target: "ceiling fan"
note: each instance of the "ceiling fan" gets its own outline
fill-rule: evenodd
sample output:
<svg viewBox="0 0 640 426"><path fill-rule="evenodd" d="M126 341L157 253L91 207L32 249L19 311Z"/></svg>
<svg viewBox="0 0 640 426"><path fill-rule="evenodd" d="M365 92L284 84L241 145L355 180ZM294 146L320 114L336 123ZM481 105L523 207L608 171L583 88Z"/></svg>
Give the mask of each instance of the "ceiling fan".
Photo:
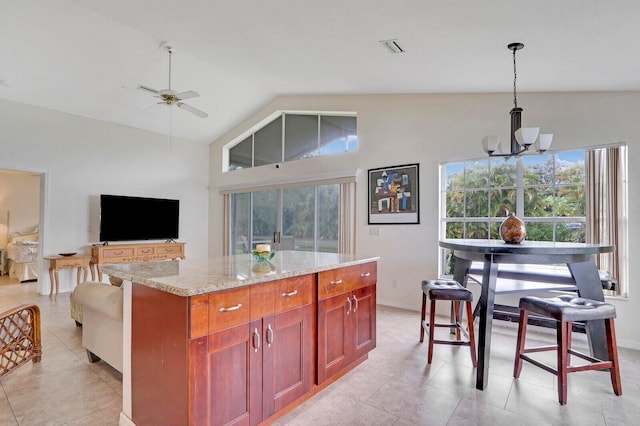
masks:
<svg viewBox="0 0 640 426"><path fill-rule="evenodd" d="M201 96L196 92L192 90L179 93L171 89L171 77L172 55L176 49L170 46L164 46L169 55L169 70L168 89L156 90L140 84L137 89L162 100L156 104L165 104L169 106L176 105L180 108L202 118L208 117L208 114L181 101Z"/></svg>

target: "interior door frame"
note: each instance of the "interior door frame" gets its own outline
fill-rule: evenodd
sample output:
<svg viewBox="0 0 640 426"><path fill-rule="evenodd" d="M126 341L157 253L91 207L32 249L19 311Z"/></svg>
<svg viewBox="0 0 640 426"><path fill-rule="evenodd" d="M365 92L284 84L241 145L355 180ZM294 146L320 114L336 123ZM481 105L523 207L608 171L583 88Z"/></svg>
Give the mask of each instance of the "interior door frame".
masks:
<svg viewBox="0 0 640 426"><path fill-rule="evenodd" d="M47 242L48 215L49 185L49 171L45 169L22 167L16 167L0 164L0 171L21 172L21 173L36 174L40 176L40 201L39 224L39 233L38 237L39 241L38 268L38 278L36 288L39 294L44 295L49 294L48 269L48 265L45 265L43 253L47 251L48 247Z"/></svg>

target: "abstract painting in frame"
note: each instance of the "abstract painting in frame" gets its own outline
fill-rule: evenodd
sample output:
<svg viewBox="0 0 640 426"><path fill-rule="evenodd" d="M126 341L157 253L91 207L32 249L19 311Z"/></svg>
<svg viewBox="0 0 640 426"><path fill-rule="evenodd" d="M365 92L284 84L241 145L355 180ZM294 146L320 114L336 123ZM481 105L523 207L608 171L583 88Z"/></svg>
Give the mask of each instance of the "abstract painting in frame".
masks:
<svg viewBox="0 0 640 426"><path fill-rule="evenodd" d="M419 224L419 164L408 164L368 170L368 224Z"/></svg>

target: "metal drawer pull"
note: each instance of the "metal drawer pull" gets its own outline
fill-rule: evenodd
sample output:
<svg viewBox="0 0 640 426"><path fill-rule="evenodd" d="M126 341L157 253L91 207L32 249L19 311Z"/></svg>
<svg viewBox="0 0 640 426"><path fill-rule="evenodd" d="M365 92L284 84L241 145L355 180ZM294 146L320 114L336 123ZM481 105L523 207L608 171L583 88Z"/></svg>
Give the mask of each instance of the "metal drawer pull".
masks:
<svg viewBox="0 0 640 426"><path fill-rule="evenodd" d="M372 274L369 272L365 272L367 273L362 273L360 276L364 278L367 277L368 277Z"/></svg>
<svg viewBox="0 0 640 426"><path fill-rule="evenodd" d="M270 324L268 324L267 331L267 336L266 340L269 348L273 342L274 337L273 330Z"/></svg>
<svg viewBox="0 0 640 426"><path fill-rule="evenodd" d="M346 300L347 300L348 306L347 315L349 315L351 311L352 305L351 299L348 296Z"/></svg>
<svg viewBox="0 0 640 426"><path fill-rule="evenodd" d="M282 297L290 297L294 296L298 294L298 291L296 290L292 290L294 291L282 293Z"/></svg>
<svg viewBox="0 0 640 426"><path fill-rule="evenodd" d="M255 328L254 331L253 335L254 339L254 352L257 352L261 346L260 335L258 332L257 328Z"/></svg>
<svg viewBox="0 0 640 426"><path fill-rule="evenodd" d="M235 311L241 308L243 306L240 303L236 305L228 308L223 307L218 310L221 312L230 312Z"/></svg>
<svg viewBox="0 0 640 426"><path fill-rule="evenodd" d="M113 253L116 255L121 255L125 252L121 251L114 251Z"/></svg>
<svg viewBox="0 0 640 426"><path fill-rule="evenodd" d="M335 281L331 281L330 283L331 285L335 285L342 284L343 280L341 279L339 279Z"/></svg>
<svg viewBox="0 0 640 426"><path fill-rule="evenodd" d="M358 302L359 302L356 296L355 295L351 296L353 297L353 301L355 302L355 306L353 312L356 312L358 309Z"/></svg>

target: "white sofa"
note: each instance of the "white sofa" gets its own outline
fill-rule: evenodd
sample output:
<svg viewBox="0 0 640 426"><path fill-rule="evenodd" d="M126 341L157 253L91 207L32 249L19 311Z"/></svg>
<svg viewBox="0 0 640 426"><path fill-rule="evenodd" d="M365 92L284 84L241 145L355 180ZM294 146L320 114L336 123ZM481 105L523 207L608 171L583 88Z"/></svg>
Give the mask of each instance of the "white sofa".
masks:
<svg viewBox="0 0 640 426"><path fill-rule="evenodd" d="M85 282L76 287L72 294L72 300L81 305L82 339L82 343L87 351L90 363L96 362L102 359L121 373L123 368L123 289L118 286L92 282Z"/></svg>

